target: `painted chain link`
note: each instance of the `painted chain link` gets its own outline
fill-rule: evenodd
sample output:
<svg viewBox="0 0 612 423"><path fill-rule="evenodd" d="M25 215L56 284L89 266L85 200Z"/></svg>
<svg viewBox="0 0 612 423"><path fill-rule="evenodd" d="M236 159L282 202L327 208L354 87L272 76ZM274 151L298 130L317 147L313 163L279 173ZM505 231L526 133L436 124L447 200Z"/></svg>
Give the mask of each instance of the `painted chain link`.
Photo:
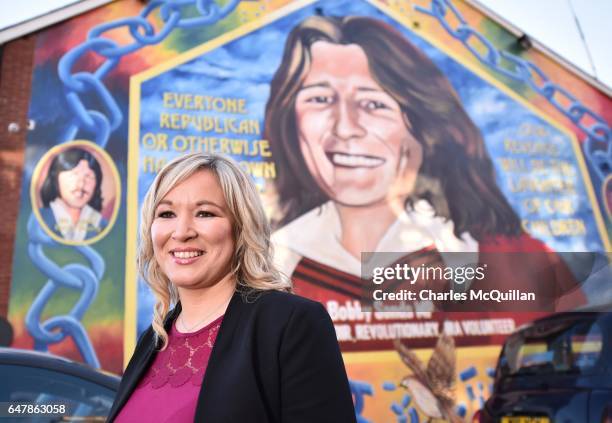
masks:
<svg viewBox="0 0 612 423"><path fill-rule="evenodd" d="M450 35L461 42L479 61L499 73L513 80L526 84L533 90L547 99L554 107L568 118L585 133L586 137L582 146L586 157L601 183L612 170L612 131L604 118L586 107L574 96L568 91L559 85L551 81L543 71L534 64L517 56L507 52L499 50L485 37L470 26L450 0L431 0L430 9L415 5L416 10L434 17ZM453 26L452 22L458 22Z"/></svg>
<svg viewBox="0 0 612 423"><path fill-rule="evenodd" d="M64 86L67 104L73 115L73 119L59 143L67 143L76 139L80 132L85 132L100 148L105 148L111 133L119 127L123 120L123 114L112 94L101 80L118 65L123 56L131 54L144 46L158 44L176 28L190 28L213 24L226 16L236 7L240 0L229 0L221 7L213 0L152 0L138 16L121 19L99 25L91 29L86 40L65 54L58 63L58 75ZM44 275L49 278L34 300L25 318L25 325L35 342L34 349L46 351L49 345L61 342L67 337L72 338L85 362L99 369L100 363L86 331L81 322L82 318L96 296L105 267L104 259L92 248L84 245L73 248L88 261L90 267L75 263L60 267L45 255L43 246L54 248L62 247L44 232L36 218L31 214L28 223L28 234L29 238L28 253L32 261ZM66 288L80 292L80 297L68 314L52 317L42 321L43 310L59 288ZM85 55L93 52L106 59L94 72L72 72L75 63ZM121 46L115 41L102 36L108 31L123 27L127 28L133 40L130 44ZM159 14L164 26L157 33L148 18L156 10ZM99 111L86 103L103 106ZM193 8L200 14L193 17ZM187 12L190 17L182 17Z"/></svg>
<svg viewBox="0 0 612 423"><path fill-rule="evenodd" d="M98 292L99 281L104 273L105 267L104 259L92 248L87 246L81 246L73 247L89 262L89 267L82 264L73 263L60 267L48 258L43 251L43 246L58 247L58 243L42 230L36 218L31 214L28 223L28 232L30 239L28 247L28 253L31 259L43 274L49 278L33 302L25 318L26 328L35 340L34 348L43 351L48 350L48 345L60 342L67 337L72 337L85 362L99 369L100 364L83 326L80 321ZM51 298L59 288L66 288L80 292L80 296L76 303L68 314L49 318L41 323L43 310Z"/></svg>
<svg viewBox="0 0 612 423"><path fill-rule="evenodd" d="M111 133L119 127L123 118L120 108L110 92L104 85L101 80L118 65L123 56L128 55L146 46L161 43L175 28L191 28L204 25L211 25L228 15L236 7L240 0L229 0L222 8L213 0L153 0L135 17L125 18L98 25L89 31L87 40L66 53L60 60L58 66L58 74L65 87L67 103L75 119L66 133L67 141L74 139L80 130L84 130L94 139L97 144L104 148ZM93 52L105 58L103 63L94 73L86 72L72 73L72 69L78 60L85 55ZM127 45L119 45L116 41L104 37L105 32L125 27L133 39ZM164 26L156 32L154 27L147 18L156 10L159 14ZM86 99L90 103L102 104L102 110L89 109L85 104ZM194 8L201 16L192 17ZM190 17L182 17L187 12Z"/></svg>

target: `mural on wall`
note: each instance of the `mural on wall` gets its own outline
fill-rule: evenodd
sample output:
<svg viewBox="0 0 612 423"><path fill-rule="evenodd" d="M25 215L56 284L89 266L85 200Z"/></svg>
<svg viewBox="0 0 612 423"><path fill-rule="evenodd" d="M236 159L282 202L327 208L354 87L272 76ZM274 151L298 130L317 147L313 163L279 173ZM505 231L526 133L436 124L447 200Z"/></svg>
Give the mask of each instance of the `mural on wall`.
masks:
<svg viewBox="0 0 612 423"><path fill-rule="evenodd" d="M156 3L121 2L72 20L38 37L30 118L38 122L30 135L14 261L14 272L8 316L16 329L16 346L48 350L119 373L140 332L150 324L154 298L135 272L136 227L141 200L159 168L174 157L194 151L224 153L239 161L257 183L273 227L276 258L283 271L292 277L296 292L324 303L332 318L344 356L358 415L363 421L388 421L392 418L469 418L490 392L493 367L504 337L539 313L443 313L425 309L379 312L361 309L362 252L389 252L408 262L430 255L448 261L447 252L461 252L471 261L487 253L609 251L609 172L604 149L612 101L536 52L525 58L541 81L523 86L517 80L529 78L520 67L492 70L493 42L503 46L510 35L463 3L418 1L410 8L405 1L245 1L211 9L208 17L163 5L157 18ZM452 15L467 12L489 54L461 42L452 28L444 26L442 9ZM588 91L596 100L584 106L574 97L573 114L563 113L568 91ZM140 15L155 22L136 20L129 32L116 32L117 18ZM578 291L585 302L602 296L601 286L588 282ZM533 285L530 275L507 255L505 265ZM542 89L545 74L566 82L565 88ZM437 366L452 369L440 382ZM594 129L581 121L582 115L596 121Z"/></svg>

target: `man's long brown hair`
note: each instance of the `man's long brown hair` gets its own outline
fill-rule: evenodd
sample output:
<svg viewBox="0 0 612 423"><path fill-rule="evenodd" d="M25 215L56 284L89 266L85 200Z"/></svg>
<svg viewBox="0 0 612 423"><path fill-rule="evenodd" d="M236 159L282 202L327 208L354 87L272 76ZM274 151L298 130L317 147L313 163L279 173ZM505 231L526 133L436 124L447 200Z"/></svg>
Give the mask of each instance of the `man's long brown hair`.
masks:
<svg viewBox="0 0 612 423"><path fill-rule="evenodd" d="M309 172L300 150L295 112L295 100L312 62L311 47L316 41L324 41L337 44L356 44L363 49L368 59L370 73L381 87L398 102L407 125L423 149L423 160L414 191L406 200L408 208L418 199L425 199L432 205L437 215L452 220L456 237L468 231L478 241L489 235L501 234L512 236L522 233L519 219L496 184L494 168L485 148L481 133L466 113L448 80L430 59L408 41L402 34L386 23L372 18L351 16L342 18L313 16L307 19L293 29L286 42L282 61L273 78L265 118L265 138L269 140L277 168L276 188L283 216L274 224L279 227L329 200Z"/></svg>

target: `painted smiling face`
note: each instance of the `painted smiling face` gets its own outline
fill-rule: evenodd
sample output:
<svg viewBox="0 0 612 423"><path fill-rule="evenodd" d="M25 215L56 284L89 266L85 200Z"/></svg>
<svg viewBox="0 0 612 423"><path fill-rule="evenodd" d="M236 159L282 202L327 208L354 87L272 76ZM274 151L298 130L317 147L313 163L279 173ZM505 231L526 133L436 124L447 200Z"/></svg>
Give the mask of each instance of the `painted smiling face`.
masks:
<svg viewBox="0 0 612 423"><path fill-rule="evenodd" d="M194 289L210 287L220 281L231 272L231 262L234 252L234 243L232 231L232 222L221 187L215 175L210 170L200 170L173 188L160 202L156 209L151 231L155 259L163 272L179 289Z"/></svg>
<svg viewBox="0 0 612 423"><path fill-rule="evenodd" d="M60 197L69 208L81 209L92 199L96 186L96 176L86 160L81 160L74 169L59 172L58 177L58 184Z"/></svg>
<svg viewBox="0 0 612 423"><path fill-rule="evenodd" d="M344 205L357 206L372 204L393 196L405 196L412 192L422 160L422 148L412 135L405 124L399 104L372 78L365 52L357 44L343 45L320 41L311 46L311 65L296 99L296 117L300 149L310 172L323 191L333 200Z"/></svg>

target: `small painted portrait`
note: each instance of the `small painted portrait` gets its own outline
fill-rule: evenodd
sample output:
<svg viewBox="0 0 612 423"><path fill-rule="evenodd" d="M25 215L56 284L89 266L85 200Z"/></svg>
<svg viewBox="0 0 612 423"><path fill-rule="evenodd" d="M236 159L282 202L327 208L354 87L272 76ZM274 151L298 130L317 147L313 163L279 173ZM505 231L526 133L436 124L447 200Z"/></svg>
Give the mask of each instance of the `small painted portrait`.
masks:
<svg viewBox="0 0 612 423"><path fill-rule="evenodd" d="M606 179L602 185L603 187L602 193L603 197L603 201L608 218L612 220L612 175L609 175Z"/></svg>
<svg viewBox="0 0 612 423"><path fill-rule="evenodd" d="M41 160L33 177L32 194L33 204L37 205L35 211L43 228L57 241L67 244L91 243L100 239L110 229L109 225L115 218L119 203L119 181L117 171L107 154L92 143L81 141L59 146L52 150Z"/></svg>

